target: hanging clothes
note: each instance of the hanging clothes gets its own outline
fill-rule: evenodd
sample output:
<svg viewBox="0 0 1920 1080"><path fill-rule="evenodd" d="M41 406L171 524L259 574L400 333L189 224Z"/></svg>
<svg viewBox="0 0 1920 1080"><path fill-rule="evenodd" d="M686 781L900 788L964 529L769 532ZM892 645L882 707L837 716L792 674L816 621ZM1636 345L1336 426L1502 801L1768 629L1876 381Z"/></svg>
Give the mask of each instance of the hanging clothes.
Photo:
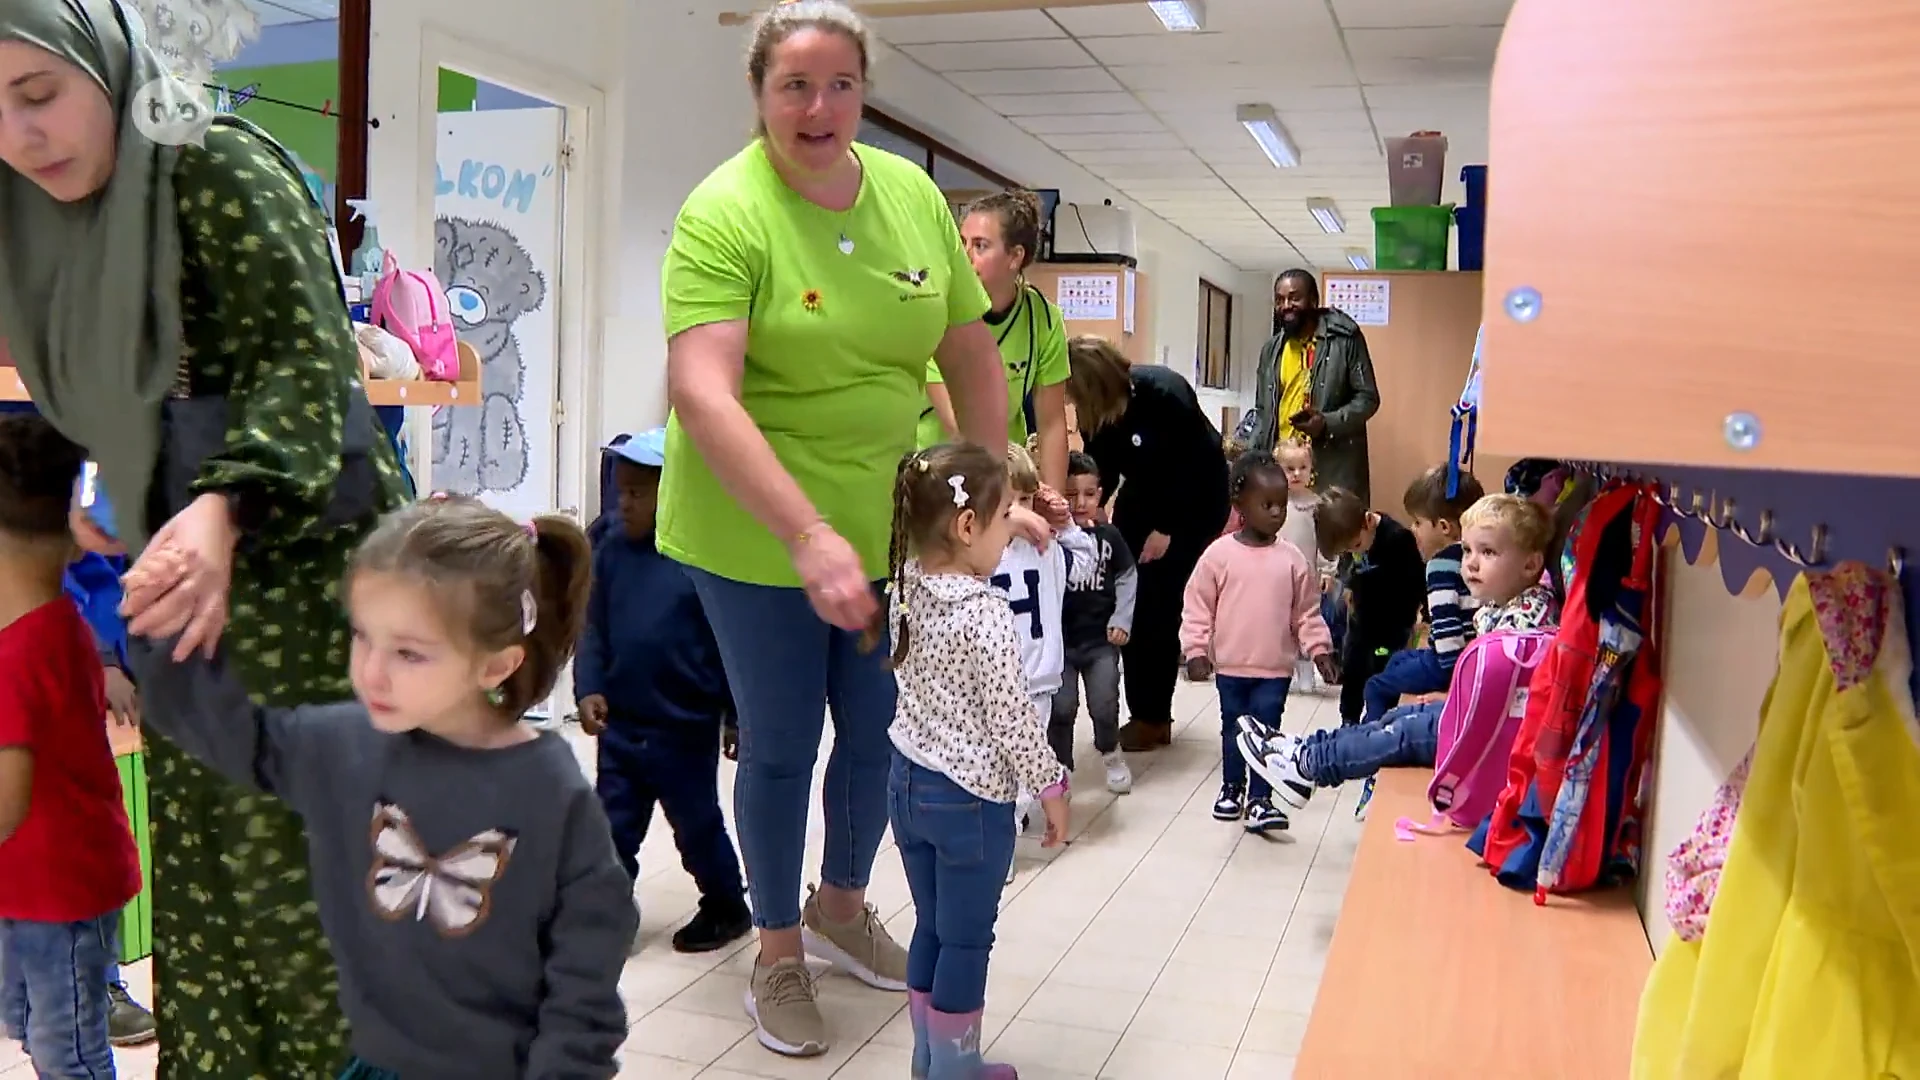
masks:
<svg viewBox="0 0 1920 1080"><path fill-rule="evenodd" d="M1632 878L1639 865L1645 777L1661 692L1654 579L1658 504L1650 486L1616 483L1604 490L1585 511L1570 543L1575 563L1559 630L1549 653L1532 678L1527 709L1509 761L1508 781L1490 818L1469 843L1507 887L1533 891L1538 904L1550 893L1569 893Z"/></svg>
<svg viewBox="0 0 1920 1080"><path fill-rule="evenodd" d="M1829 573L1809 572L1793 583L1782 611L1780 665L1769 693L1752 770L1704 936L1697 951L1669 949L1657 963L1643 1003L1634 1059L1634 1080L1920 1078L1920 780L1920 735L1906 683L1912 667L1900 593L1886 574L1851 562Z"/></svg>
<svg viewBox="0 0 1920 1080"><path fill-rule="evenodd" d="M1477 429L1477 422L1481 392L1481 371L1484 324L1478 330L1467 379L1459 398L1451 410L1450 449L1448 462L1446 495L1450 498L1457 497L1461 476L1472 472Z"/></svg>

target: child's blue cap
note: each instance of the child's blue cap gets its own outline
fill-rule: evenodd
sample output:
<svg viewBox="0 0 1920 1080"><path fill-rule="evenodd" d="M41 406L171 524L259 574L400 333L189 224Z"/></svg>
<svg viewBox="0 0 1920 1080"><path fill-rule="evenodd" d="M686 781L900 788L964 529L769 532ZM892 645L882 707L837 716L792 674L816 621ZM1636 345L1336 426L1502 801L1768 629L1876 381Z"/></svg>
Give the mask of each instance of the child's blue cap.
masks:
<svg viewBox="0 0 1920 1080"><path fill-rule="evenodd" d="M663 468L665 464L665 450L666 428L658 427L634 435L622 443L607 446L605 450L637 465L652 468Z"/></svg>

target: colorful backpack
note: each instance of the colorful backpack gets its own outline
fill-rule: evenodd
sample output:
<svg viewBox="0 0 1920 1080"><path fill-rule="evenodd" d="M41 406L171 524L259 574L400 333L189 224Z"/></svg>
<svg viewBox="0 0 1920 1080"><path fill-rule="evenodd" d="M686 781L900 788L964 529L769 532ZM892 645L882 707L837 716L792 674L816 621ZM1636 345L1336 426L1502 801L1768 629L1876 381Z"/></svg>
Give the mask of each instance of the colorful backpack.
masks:
<svg viewBox="0 0 1920 1080"><path fill-rule="evenodd" d="M401 270L391 252L387 252L371 303L372 324L393 334L410 347L427 379L448 382L458 381L459 375L457 343L445 289L431 271Z"/></svg>
<svg viewBox="0 0 1920 1080"><path fill-rule="evenodd" d="M1529 680L1552 644L1554 629L1486 633L1469 643L1457 661L1439 722L1437 761L1428 794L1432 806L1454 825L1474 829L1492 812L1504 786L1513 743L1527 709Z"/></svg>
<svg viewBox="0 0 1920 1080"><path fill-rule="evenodd" d="M1660 507L1650 486L1615 482L1590 503L1571 543L1574 567L1558 632L1531 680L1527 708L1508 761L1507 782L1487 823L1469 843L1504 885L1533 893L1539 905L1552 893L1570 893L1631 878L1638 872L1652 737L1659 715L1661 687L1656 571Z"/></svg>

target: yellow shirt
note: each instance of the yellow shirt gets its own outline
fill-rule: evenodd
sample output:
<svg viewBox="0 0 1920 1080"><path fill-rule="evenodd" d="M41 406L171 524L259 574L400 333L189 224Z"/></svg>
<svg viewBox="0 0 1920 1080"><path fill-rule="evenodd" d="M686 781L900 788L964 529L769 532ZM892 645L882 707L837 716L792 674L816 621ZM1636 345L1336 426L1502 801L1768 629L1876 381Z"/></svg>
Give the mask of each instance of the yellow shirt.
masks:
<svg viewBox="0 0 1920 1080"><path fill-rule="evenodd" d="M1305 437L1291 425L1291 418L1307 408L1310 377L1309 351L1307 344L1289 337L1284 343L1280 361L1277 436L1278 444Z"/></svg>

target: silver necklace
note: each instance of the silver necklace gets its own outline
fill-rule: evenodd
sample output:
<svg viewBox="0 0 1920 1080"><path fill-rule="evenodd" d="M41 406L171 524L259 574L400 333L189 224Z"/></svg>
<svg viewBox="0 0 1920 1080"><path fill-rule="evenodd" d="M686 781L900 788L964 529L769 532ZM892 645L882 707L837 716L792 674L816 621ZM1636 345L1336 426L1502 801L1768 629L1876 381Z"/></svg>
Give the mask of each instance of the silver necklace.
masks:
<svg viewBox="0 0 1920 1080"><path fill-rule="evenodd" d="M839 237L837 246L841 253L851 255L854 251L856 246L854 242L846 233L842 232Z"/></svg>

